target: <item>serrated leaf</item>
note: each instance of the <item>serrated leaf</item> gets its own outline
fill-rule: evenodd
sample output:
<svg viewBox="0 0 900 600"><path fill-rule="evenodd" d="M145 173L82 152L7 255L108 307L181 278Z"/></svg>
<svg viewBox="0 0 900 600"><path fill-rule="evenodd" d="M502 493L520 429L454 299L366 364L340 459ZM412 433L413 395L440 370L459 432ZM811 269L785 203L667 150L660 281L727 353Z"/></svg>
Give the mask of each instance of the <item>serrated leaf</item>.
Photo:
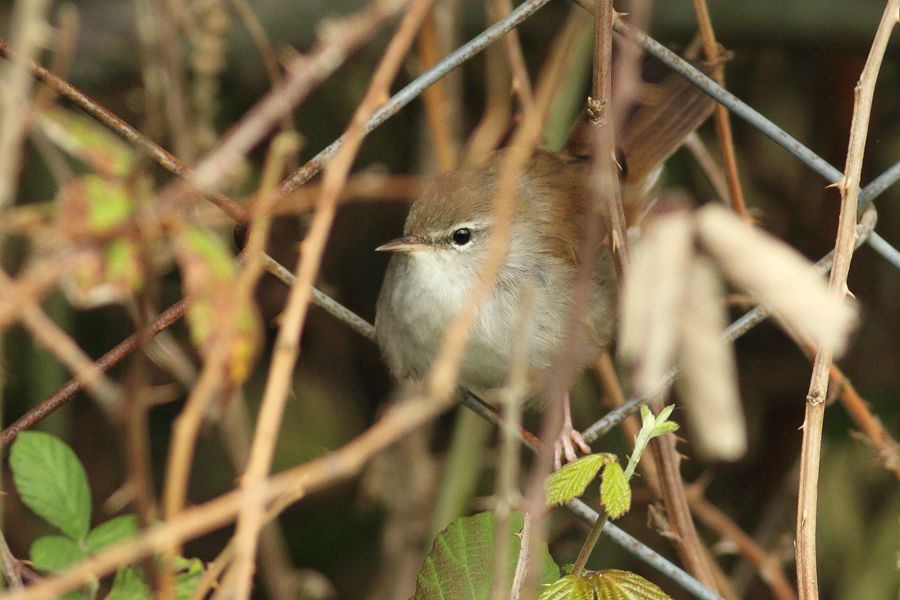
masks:
<svg viewBox="0 0 900 600"><path fill-rule="evenodd" d="M628 481L622 468L618 461L612 461L607 464L603 470L601 481L601 499L610 518L614 520L619 518L630 510L631 496L631 490Z"/></svg>
<svg viewBox="0 0 900 600"><path fill-rule="evenodd" d="M86 539L86 545L87 551L91 554L95 554L107 547L126 540L131 539L137 536L139 529L137 517L133 515L122 515L111 519L91 530Z"/></svg>
<svg viewBox="0 0 900 600"><path fill-rule="evenodd" d="M438 535L417 578L415 600L485 600L490 596L494 567L495 543L495 519L493 513L481 513L473 516L456 519ZM507 582L511 583L518 557L521 540L519 534L523 524L522 513L515 513L510 520L509 554L506 572ZM540 582L548 583L559 578L559 571L544 543L538 552L541 566Z"/></svg>
<svg viewBox="0 0 900 600"><path fill-rule="evenodd" d="M582 495L586 488L595 477L604 464L610 460L610 455L603 453L585 456L565 465L550 475L547 480L546 505L551 506L566 503Z"/></svg>
<svg viewBox="0 0 900 600"><path fill-rule="evenodd" d="M53 535L40 537L32 543L29 552L29 559L35 568L41 571L52 572L58 572L86 558L87 555L78 543L67 537Z"/></svg>
<svg viewBox="0 0 900 600"><path fill-rule="evenodd" d="M654 584L635 573L621 570L611 569L595 572L587 572L579 576L569 575L546 587L539 597L539 600L671 600L671 597Z"/></svg>
<svg viewBox="0 0 900 600"><path fill-rule="evenodd" d="M151 593L139 569L132 567L121 568L116 572L112 586L105 600L151 600Z"/></svg>
<svg viewBox="0 0 900 600"><path fill-rule="evenodd" d="M15 486L24 504L39 516L74 540L82 540L88 532L91 512L91 496L84 468L70 447L54 436L40 432L22 432L18 436L10 451L10 465Z"/></svg>

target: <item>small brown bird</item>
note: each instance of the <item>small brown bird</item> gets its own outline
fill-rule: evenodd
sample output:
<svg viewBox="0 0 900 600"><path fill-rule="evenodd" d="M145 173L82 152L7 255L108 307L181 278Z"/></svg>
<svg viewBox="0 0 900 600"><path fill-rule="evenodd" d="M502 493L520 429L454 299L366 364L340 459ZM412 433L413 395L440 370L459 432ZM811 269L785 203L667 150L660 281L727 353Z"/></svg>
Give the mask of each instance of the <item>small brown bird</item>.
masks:
<svg viewBox="0 0 900 600"><path fill-rule="evenodd" d="M578 317L577 327L569 327L573 306L573 286L578 264L583 260L591 198L586 188L585 161L542 150L532 156L520 178L515 198L508 254L491 293L481 307L461 363L458 384L487 399L507 383L513 359L513 343L523 322L522 307L529 305L526 355L530 396L546 400L548 376L556 366L572 374L584 368L600 349L609 346L614 338L617 285L613 260L606 242L590 248L593 270L586 309ZM491 227L491 209L506 151L498 151L484 167L455 171L438 176L426 186L408 214L403 236L376 249L393 252L378 299L375 323L378 341L393 376L418 381L428 372L448 325L465 302L478 276L486 255ZM642 108L623 137L623 150L653 147L652 151L635 152L637 170L629 169L629 180L644 181L708 115L712 104L678 81L672 81L688 96L667 101L680 114L691 113L671 124L661 107ZM572 425L565 393L564 425L556 449L556 463L576 458L575 445L585 452L591 451ZM559 366L566 348L577 350L566 354L568 364Z"/></svg>

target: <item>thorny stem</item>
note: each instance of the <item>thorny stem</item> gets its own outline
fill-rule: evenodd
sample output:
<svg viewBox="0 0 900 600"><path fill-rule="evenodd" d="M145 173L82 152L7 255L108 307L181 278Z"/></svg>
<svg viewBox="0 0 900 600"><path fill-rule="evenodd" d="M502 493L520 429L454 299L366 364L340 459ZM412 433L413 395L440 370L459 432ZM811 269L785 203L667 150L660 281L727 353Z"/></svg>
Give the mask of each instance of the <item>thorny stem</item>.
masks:
<svg viewBox="0 0 900 600"><path fill-rule="evenodd" d="M900 21L900 0L888 0L862 73L854 91L854 108L844 175L838 186L841 193L841 206L834 255L834 262L829 281L832 290L843 297L848 291L846 283L856 239L857 211L861 171L875 86L883 57L894 26ZM796 532L796 551L799 600L815 600L819 597L816 558L816 523L819 467L821 455L822 431L829 374L834 350L827 346L819 346L815 359L806 404L801 455L799 493Z"/></svg>

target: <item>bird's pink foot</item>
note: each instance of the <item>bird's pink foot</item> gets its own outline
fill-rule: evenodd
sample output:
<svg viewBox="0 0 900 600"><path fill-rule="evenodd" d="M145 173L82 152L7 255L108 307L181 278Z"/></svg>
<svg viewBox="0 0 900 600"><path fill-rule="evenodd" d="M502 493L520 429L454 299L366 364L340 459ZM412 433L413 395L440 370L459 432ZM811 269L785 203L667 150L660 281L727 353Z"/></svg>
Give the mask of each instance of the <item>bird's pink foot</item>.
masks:
<svg viewBox="0 0 900 600"><path fill-rule="evenodd" d="M554 445L554 465L557 470L562 466L562 457L566 457L566 462L572 462L578 458L576 448L585 454L591 454L591 449L578 430L575 429L572 423L568 394L565 395L564 402L564 415L562 428L558 437Z"/></svg>

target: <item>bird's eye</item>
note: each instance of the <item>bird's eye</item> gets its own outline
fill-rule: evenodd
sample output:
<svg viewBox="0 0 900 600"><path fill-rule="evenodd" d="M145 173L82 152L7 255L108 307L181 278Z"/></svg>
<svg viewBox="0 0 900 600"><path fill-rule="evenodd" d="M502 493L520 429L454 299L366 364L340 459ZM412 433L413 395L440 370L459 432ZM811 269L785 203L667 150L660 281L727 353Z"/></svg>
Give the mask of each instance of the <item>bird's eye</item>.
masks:
<svg viewBox="0 0 900 600"><path fill-rule="evenodd" d="M471 237L471 233L470 229L466 228L459 228L453 232L452 237L452 241L454 245L459 246L463 246L469 243Z"/></svg>

